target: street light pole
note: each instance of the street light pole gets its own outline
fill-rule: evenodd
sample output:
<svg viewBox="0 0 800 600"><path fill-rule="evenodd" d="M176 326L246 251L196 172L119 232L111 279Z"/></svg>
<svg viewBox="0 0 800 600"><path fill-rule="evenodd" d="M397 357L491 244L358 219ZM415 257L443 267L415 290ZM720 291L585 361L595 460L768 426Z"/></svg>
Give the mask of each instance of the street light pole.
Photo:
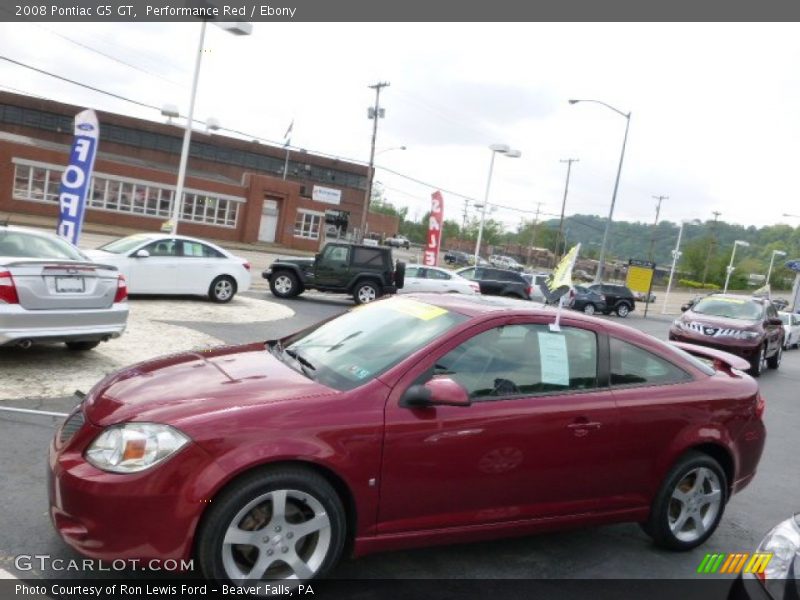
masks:
<svg viewBox="0 0 800 600"><path fill-rule="evenodd" d="M776 255L784 257L786 256L786 252L778 250L773 250L772 253L767 275L766 276L766 284L769 285L770 283L771 272L773 268L774 259Z"/></svg>
<svg viewBox="0 0 800 600"><path fill-rule="evenodd" d="M485 220L486 212L488 204L495 155L499 153L511 158L517 158L521 156L521 152L517 150L511 150L509 146L505 144L494 144L489 147L491 154L490 164L483 204L481 208L481 217L477 239L474 254L474 262L477 267Z"/></svg>
<svg viewBox="0 0 800 600"><path fill-rule="evenodd" d="M613 191L611 204L608 219L605 228L599 257L598 262L598 266L594 282L599 284L602 280L602 276L605 264L605 257L608 237L612 221L615 204L621 172L623 164L628 134L631 117L631 112L625 113L604 102L597 100L575 99L570 99L568 103L573 104L580 102L591 102L600 104L612 110L622 116L626 118L626 125L620 157Z"/></svg>
<svg viewBox="0 0 800 600"><path fill-rule="evenodd" d="M572 162L578 162L581 159L571 158L569 159L563 159L559 161L568 165L567 169L566 180L559 225L559 233L556 242L556 248L555 264L558 264L561 254L560 248L559 244L563 244L564 248L563 251L566 252L566 245L564 242L563 230L565 211L565 207L567 198Z"/></svg>
<svg viewBox="0 0 800 600"><path fill-rule="evenodd" d="M680 248L681 241L684 224L682 221L679 228L679 232L676 245L672 252L673 258L667 287L662 308L662 314L666 314L667 303L677 262L681 255Z"/></svg>
<svg viewBox="0 0 800 600"><path fill-rule="evenodd" d="M176 234L178 230L178 223L183 202L183 196L193 123L194 110L197 90L207 21L201 20L201 29L195 63L191 91L189 109L183 141L178 171L178 175L173 202L171 221L171 234ZM253 26L249 23L224 23L219 26L236 35L250 35Z"/></svg>
<svg viewBox="0 0 800 600"><path fill-rule="evenodd" d="M745 241L741 240L735 240L733 248L730 262L726 270L726 276L724 288L723 293L727 293L730 277L734 270L733 264L737 246L749 247L749 243Z"/></svg>
<svg viewBox="0 0 800 600"><path fill-rule="evenodd" d="M369 108L368 117L374 119L371 143L370 159L368 168L367 183L361 222L360 241L363 242L367 232L367 224L369 208L373 186L375 148L378 124L378 120L382 117L379 100L381 89L390 86L390 82L379 82L368 87L376 90L375 103L374 108Z"/></svg>

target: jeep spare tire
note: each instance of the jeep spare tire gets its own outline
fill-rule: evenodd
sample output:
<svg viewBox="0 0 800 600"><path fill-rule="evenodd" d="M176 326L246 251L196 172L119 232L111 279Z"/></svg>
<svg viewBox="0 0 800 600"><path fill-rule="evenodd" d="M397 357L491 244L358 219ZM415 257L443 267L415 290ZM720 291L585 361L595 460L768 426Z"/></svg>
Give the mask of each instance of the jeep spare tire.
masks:
<svg viewBox="0 0 800 600"><path fill-rule="evenodd" d="M397 289L400 289L404 287L405 271L407 265L403 262L398 260L395 267L394 282Z"/></svg>

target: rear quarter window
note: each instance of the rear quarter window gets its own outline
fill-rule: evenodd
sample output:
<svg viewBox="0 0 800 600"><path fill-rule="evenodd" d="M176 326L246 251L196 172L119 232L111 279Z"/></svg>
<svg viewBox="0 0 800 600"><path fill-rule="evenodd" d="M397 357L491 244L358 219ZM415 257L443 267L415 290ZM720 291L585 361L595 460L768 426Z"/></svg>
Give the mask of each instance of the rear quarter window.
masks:
<svg viewBox="0 0 800 600"><path fill-rule="evenodd" d="M355 248L354 251L352 264L355 266L376 267L381 267L385 265L384 256L384 252L379 249L363 248Z"/></svg>
<svg viewBox="0 0 800 600"><path fill-rule="evenodd" d="M640 347L613 337L610 340L610 377L612 386L632 385L643 386L662 385L679 383L691 380L691 375L668 360Z"/></svg>

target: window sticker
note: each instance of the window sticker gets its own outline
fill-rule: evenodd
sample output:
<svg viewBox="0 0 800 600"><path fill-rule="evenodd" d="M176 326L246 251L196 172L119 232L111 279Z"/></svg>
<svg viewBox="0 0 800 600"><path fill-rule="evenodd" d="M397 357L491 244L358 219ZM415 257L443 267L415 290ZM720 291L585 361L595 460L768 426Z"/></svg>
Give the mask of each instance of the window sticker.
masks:
<svg viewBox="0 0 800 600"><path fill-rule="evenodd" d="M365 379L369 375L369 371L360 367L356 365L352 365L347 371L360 380Z"/></svg>
<svg viewBox="0 0 800 600"><path fill-rule="evenodd" d="M414 300L410 299L394 299L386 305L393 310L412 316L418 319L426 321L445 315L448 311L442 308Z"/></svg>
<svg viewBox="0 0 800 600"><path fill-rule="evenodd" d="M555 333L538 332L537 336L538 338L541 367L541 381L545 384L551 384L565 386L569 386L569 367L566 343L566 339L563 335Z"/></svg>

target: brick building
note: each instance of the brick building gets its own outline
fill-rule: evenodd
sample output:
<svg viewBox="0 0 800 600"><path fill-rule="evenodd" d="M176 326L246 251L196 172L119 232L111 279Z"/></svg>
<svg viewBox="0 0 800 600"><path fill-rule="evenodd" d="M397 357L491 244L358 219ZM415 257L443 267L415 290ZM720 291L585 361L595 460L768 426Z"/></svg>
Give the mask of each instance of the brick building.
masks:
<svg viewBox="0 0 800 600"><path fill-rule="evenodd" d="M180 233L219 240L274 243L303 250L316 250L339 224L342 236L360 229L368 170L364 165L299 151L291 151L286 180L282 179L286 156L284 148L198 131L193 131L180 222ZM183 127L99 111L100 141L86 208L86 222L122 226L142 230L158 230L171 215L183 134ZM59 180L69 160L74 116L84 108L0 91L0 212L57 216ZM397 234L398 219L370 213L367 230L385 236Z"/></svg>

